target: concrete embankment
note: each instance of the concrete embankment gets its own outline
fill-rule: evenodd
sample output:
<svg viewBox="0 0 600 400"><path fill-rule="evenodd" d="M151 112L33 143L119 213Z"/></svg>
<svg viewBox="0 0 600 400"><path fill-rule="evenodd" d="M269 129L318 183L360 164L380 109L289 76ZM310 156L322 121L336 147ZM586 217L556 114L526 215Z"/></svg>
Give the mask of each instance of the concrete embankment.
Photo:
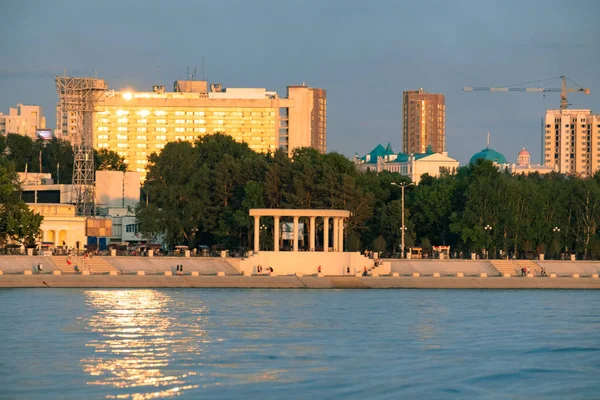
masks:
<svg viewBox="0 0 600 400"><path fill-rule="evenodd" d="M54 275L48 274L36 275L9 274L0 276L0 288L249 288L294 289L389 289L394 288L419 289L600 289L600 279L594 278L536 278L514 277L510 278L492 277L485 278L477 277L443 277L439 278L429 277L356 277L278 276L199 276L129 275Z"/></svg>

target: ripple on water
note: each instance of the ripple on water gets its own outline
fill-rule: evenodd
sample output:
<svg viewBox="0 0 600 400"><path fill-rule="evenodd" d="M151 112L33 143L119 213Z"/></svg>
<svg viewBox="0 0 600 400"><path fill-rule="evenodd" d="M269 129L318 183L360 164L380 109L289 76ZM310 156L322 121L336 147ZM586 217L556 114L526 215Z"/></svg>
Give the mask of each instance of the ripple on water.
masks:
<svg viewBox="0 0 600 400"><path fill-rule="evenodd" d="M323 398L334 399L359 398L378 399L413 398L535 398L596 397L600 390L597 377L600 372L600 333L590 327L599 326L599 296L582 291L473 291L431 290L414 291L212 290L30 290L0 291L0 324L0 354L9 356L0 358L0 398L108 398L131 399L171 398ZM523 305L544 304L543 310L533 314Z"/></svg>

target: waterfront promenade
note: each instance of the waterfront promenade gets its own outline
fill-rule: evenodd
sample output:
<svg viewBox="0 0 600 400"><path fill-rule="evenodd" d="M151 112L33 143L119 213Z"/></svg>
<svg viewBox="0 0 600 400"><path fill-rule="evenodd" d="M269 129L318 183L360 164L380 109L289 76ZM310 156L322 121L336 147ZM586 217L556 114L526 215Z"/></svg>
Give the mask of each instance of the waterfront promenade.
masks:
<svg viewBox="0 0 600 400"><path fill-rule="evenodd" d="M291 289L448 289L600 289L600 279L588 278L536 278L516 277L512 278L492 277L440 277L396 277L392 276L366 277L270 276L209 276L119 275L115 276L105 275L56 275L46 274L38 275L7 274L0 276L0 288L241 288L250 289L254 288Z"/></svg>
<svg viewBox="0 0 600 400"><path fill-rule="evenodd" d="M284 274L241 274L239 266L240 260L235 258L169 257L152 258L142 257L95 257L80 266L81 273L74 273L72 266L66 264L64 257L51 257L1 256L0 261L0 288L35 287L130 288L272 288L276 289L291 288L329 289L334 288L372 289L381 288L516 289L600 289L600 262L586 261L532 261L518 260L500 263L496 260L383 260L388 263L387 274L379 273L377 267L369 270L369 276L335 275L311 273ZM517 272L519 265L531 266L530 276L519 276ZM184 275L178 275L175 267L180 264L184 266ZM549 276L543 277L538 274L543 265ZM41 262L44 266L42 274L37 273L36 266ZM499 272L504 268L511 272Z"/></svg>

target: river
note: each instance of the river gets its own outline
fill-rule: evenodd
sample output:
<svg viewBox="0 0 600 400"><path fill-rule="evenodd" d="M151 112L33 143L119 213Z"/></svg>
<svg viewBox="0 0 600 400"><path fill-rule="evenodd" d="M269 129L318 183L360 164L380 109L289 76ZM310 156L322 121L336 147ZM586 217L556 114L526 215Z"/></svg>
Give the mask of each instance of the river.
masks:
<svg viewBox="0 0 600 400"><path fill-rule="evenodd" d="M311 399L486 398L536 399L597 398L600 392L600 295L598 291L538 290L227 290L165 289L111 290L81 289L2 289L0 295L0 399L93 399L208 398Z"/></svg>

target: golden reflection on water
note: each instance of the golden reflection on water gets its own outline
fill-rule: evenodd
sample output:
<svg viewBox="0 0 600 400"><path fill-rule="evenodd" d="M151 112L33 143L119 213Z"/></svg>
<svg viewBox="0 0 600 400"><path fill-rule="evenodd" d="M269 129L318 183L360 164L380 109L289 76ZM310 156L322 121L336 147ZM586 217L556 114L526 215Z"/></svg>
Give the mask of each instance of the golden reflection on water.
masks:
<svg viewBox="0 0 600 400"><path fill-rule="evenodd" d="M81 360L83 370L92 377L88 384L93 385L105 385L120 389L128 389L135 388L135 393L129 392L106 396L107 398L130 399L142 399L172 397L199 386L188 381L196 373L184 369L186 364L193 364L202 351L200 344L211 342L202 326L206 309L201 307L192 311L189 319L173 314L178 306L167 294L152 290L126 290L118 291L92 290L85 292L86 302L95 313L87 322L87 329L98 334L86 345L94 348L95 355Z"/></svg>

